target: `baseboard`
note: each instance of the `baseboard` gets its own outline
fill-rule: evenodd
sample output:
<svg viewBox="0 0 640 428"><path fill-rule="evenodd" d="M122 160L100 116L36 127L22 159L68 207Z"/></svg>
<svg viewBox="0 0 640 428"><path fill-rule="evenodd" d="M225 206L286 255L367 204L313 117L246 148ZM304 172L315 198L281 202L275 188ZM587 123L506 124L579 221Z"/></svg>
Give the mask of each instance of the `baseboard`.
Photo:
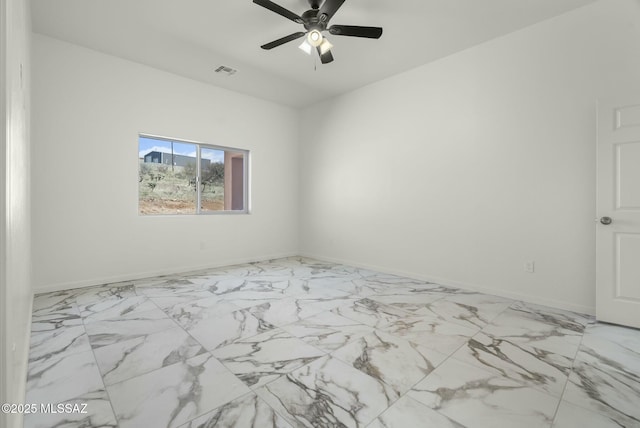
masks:
<svg viewBox="0 0 640 428"><path fill-rule="evenodd" d="M179 268L163 269L112 276L95 278L84 280L69 282L50 284L43 286L37 287L33 290L35 295L40 294L87 287L120 282L131 281L160 276L184 273L207 269L212 269L249 263L289 257L298 256L296 251L291 253L281 253L247 258L227 259L218 263L211 263L204 265L196 265Z"/></svg>
<svg viewBox="0 0 640 428"><path fill-rule="evenodd" d="M211 269L242 264L289 257L301 256L329 262L343 264L406 277L439 284L498 296L580 313L591 315L595 315L595 307L585 306L558 300L542 298L536 296L508 291L437 277L406 271L382 267L375 265L321 255L304 252L294 252L292 253L282 253L248 258L230 259L218 263L185 267L180 269L164 269L107 277L71 282L46 285L35 289L33 294L39 294L120 282L130 281L159 276L183 273L207 269Z"/></svg>
<svg viewBox="0 0 640 428"><path fill-rule="evenodd" d="M382 267L374 265L320 255L304 252L300 252L301 256L329 262L347 265L405 277L457 288L523 301L529 303L542 305L554 308L561 309L588 315L595 315L595 307L580 305L558 300L542 298L537 296L507 291L458 281L411 272Z"/></svg>

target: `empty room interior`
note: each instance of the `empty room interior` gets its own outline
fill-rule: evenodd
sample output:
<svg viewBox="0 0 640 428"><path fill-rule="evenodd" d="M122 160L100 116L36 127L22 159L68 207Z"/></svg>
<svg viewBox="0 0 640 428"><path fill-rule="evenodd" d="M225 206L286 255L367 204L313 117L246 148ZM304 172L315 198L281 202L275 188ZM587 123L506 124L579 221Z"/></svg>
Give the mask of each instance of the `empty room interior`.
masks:
<svg viewBox="0 0 640 428"><path fill-rule="evenodd" d="M0 0L2 144L0 152L0 426L4 428L273 427L600 428L640 426L640 0L128 0Z"/></svg>

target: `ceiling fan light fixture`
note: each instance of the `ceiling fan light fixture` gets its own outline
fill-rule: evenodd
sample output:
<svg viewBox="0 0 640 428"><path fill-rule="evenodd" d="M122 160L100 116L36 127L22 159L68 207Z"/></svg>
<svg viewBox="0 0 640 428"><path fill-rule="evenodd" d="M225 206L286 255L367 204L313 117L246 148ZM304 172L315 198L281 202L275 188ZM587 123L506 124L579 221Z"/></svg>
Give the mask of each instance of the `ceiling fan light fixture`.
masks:
<svg viewBox="0 0 640 428"><path fill-rule="evenodd" d="M299 49L300 49L306 53L307 55L311 55L312 50L312 46L310 45L306 39L299 45Z"/></svg>
<svg viewBox="0 0 640 428"><path fill-rule="evenodd" d="M333 45L329 42L327 38L323 38L323 40L321 44L320 45L320 54L323 55L330 51L333 47Z"/></svg>
<svg viewBox="0 0 640 428"><path fill-rule="evenodd" d="M321 33L316 29L312 29L307 35L307 41L311 46L316 47L320 46L321 45L323 41L323 37Z"/></svg>

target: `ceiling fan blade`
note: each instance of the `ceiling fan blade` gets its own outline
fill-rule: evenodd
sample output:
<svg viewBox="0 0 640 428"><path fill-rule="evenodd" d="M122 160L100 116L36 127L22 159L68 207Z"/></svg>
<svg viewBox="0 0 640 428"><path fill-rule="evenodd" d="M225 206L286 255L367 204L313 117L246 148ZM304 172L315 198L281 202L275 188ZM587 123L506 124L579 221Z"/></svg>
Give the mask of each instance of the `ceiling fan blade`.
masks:
<svg viewBox="0 0 640 428"><path fill-rule="evenodd" d="M257 4L278 14L297 23L302 24L303 22L302 18L298 15L281 6L276 4L269 0L253 0L253 3Z"/></svg>
<svg viewBox="0 0 640 428"><path fill-rule="evenodd" d="M339 25L332 25L328 30L332 35L347 36L370 38L377 39L381 37L383 29L379 27L365 27L361 26Z"/></svg>
<svg viewBox="0 0 640 428"><path fill-rule="evenodd" d="M346 0L325 0L317 15L321 22L328 22L342 5Z"/></svg>
<svg viewBox="0 0 640 428"><path fill-rule="evenodd" d="M317 47L317 51L320 56L321 62L322 64L326 64L332 62L334 59L332 54L330 50L328 51L324 54L321 53L320 47Z"/></svg>
<svg viewBox="0 0 640 428"><path fill-rule="evenodd" d="M299 38L303 37L306 33L304 32L297 32L276 40L261 46L262 49L269 50Z"/></svg>

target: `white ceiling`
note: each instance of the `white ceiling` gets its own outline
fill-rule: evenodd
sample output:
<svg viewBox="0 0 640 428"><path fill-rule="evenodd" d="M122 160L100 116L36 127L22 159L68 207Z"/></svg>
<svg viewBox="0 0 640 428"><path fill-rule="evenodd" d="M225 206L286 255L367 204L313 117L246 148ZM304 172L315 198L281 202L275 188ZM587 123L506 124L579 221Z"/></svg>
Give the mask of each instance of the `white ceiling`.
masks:
<svg viewBox="0 0 640 428"><path fill-rule="evenodd" d="M298 40L268 51L260 49L260 45L298 31L303 31L303 27L246 0L32 0L33 31L197 80L287 105L301 107L357 88L596 1L592 0L347 0L332 20L332 24L379 26L385 28L382 37L377 40L327 35L333 44L334 62L323 66L315 56L308 56L298 49ZM299 14L310 8L306 0L274 0L279 4ZM240 70L231 77L212 72L220 65L225 65Z"/></svg>

